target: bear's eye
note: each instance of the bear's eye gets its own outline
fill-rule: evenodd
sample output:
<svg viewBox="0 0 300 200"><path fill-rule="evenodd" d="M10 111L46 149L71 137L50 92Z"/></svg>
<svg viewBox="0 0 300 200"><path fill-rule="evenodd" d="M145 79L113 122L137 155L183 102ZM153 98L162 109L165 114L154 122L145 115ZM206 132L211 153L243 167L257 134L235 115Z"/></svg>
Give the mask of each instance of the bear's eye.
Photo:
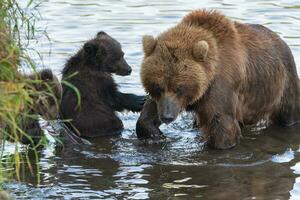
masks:
<svg viewBox="0 0 300 200"><path fill-rule="evenodd" d="M182 96L183 95L185 91L185 87L181 86L180 86L175 90L177 91L175 91L177 96Z"/></svg>
<svg viewBox="0 0 300 200"><path fill-rule="evenodd" d="M163 91L163 90L160 86L156 85L153 85L149 90L149 94L154 98L158 98L162 95Z"/></svg>

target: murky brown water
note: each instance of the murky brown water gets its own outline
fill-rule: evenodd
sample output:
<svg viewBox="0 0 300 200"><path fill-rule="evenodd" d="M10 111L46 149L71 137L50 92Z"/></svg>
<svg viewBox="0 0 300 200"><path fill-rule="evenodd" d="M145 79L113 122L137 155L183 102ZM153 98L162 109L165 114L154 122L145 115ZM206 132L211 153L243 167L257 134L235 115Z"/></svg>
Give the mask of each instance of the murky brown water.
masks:
<svg viewBox="0 0 300 200"><path fill-rule="evenodd" d="M63 148L55 147L54 143L40 151L40 163L41 185L37 188L35 176L30 176L29 170L25 170L25 180L20 183L15 182L7 184L6 188L19 199L197 199L300 199L300 126L285 129L273 128L261 131L248 131L244 133L244 138L239 146L231 150L221 151L203 149L203 145L199 140L199 133L192 128L191 116L185 114L171 125L161 127L170 140L164 144L143 145L137 139L135 133L135 123L139 114L130 113L120 114L126 128L121 137L113 138L102 138L92 141L93 146L67 146ZM40 44L32 46L40 51L44 61L43 66L50 66L59 76L66 59L76 51L84 41L91 37L100 30L104 30L119 40L123 45L128 62L133 66L133 74L129 77L116 77L122 91L144 94L143 90L140 84L139 73L139 66L142 58L141 41L142 34L151 34L156 35L175 24L190 10L198 8L216 8L235 19L245 22L263 24L279 33L291 47L300 71L300 1L274 1L270 0L260 1L251 1L193 0L189 1L179 0L148 1L142 0L135 1L131 0L90 0L86 1L72 0L49 0L43 2L39 9L43 17L37 26L46 27L51 40L50 44L44 37L40 38ZM34 163L33 152L31 156Z"/></svg>

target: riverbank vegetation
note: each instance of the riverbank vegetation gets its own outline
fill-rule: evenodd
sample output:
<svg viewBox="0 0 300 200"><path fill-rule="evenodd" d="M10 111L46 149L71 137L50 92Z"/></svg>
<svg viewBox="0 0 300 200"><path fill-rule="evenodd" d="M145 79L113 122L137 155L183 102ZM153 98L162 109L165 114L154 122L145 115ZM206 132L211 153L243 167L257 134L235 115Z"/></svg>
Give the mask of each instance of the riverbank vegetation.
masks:
<svg viewBox="0 0 300 200"><path fill-rule="evenodd" d="M42 95L40 91L31 86L33 82L37 83L37 80L29 80L22 75L25 71L28 73L36 72L36 68L33 61L29 56L27 49L30 41L34 40L36 32L35 26L35 22L38 18L38 14L36 8L38 4L32 0L29 0L27 4L21 6L16 0L0 0L0 127L1 149L0 160L1 158L0 169L0 184L12 175L16 176L19 181L21 179L20 170L24 163L31 169L37 169L35 176L39 177L38 167L33 167L28 158L28 149L34 149L36 160L38 160L38 155L35 149L42 145L40 143L34 146L20 146L19 141L25 136L28 140L32 141L29 135L24 131L20 125L25 118L38 119L39 115L32 115L27 112L34 104L33 97ZM7 146L9 146L10 151L7 154Z"/></svg>

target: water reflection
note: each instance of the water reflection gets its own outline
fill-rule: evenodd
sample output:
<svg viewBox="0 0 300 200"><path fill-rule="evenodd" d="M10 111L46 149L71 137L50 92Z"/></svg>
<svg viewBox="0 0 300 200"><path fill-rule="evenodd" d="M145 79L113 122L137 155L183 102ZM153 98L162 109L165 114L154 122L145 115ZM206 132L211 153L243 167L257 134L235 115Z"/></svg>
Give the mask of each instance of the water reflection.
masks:
<svg viewBox="0 0 300 200"><path fill-rule="evenodd" d="M171 125L161 127L168 137L167 143L144 145L137 140L135 134L135 123L139 114L130 113L120 114L126 128L121 137L95 139L92 146L67 146L60 148L52 145L40 152L40 164L41 186L37 186L36 175L30 173L30 169L25 166L23 171L24 179L22 183L12 183L5 185L17 198L30 199L172 199L191 199L195 198L214 199L300 199L300 173L299 156L300 126L284 129L274 127L266 130L246 131L240 145L232 150L222 151L204 149L200 139L201 134L192 128L191 115L185 114ZM122 91L144 94L139 77L139 66L142 58L141 37L145 34L151 34L156 35L175 24L189 11L196 8L216 8L235 19L243 22L263 24L280 34L291 47L300 73L300 58L300 5L299 1L269 0L262 1L258 0L253 1L239 0L206 0L202 1L166 0L139 1L127 0L88 0L83 2L76 0L48 0L41 3L40 10L43 17L38 26L47 28L51 41L41 36L38 46L34 41L32 44L34 48L39 50L43 58L42 66L51 67L58 76L67 58L75 52L84 42L100 30L106 31L122 43L126 58L133 67L133 74L129 77L115 77L120 86ZM29 157L34 164L35 156L32 152Z"/></svg>

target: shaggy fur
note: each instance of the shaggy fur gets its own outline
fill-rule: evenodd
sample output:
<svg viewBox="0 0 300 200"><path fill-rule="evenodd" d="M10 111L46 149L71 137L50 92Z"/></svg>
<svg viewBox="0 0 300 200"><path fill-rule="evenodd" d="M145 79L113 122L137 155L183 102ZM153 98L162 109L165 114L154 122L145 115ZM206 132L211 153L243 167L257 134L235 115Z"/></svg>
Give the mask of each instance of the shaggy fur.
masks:
<svg viewBox="0 0 300 200"><path fill-rule="evenodd" d="M90 137L105 136L119 134L123 129L123 125L120 119L116 116L115 112L124 110L139 111L142 109L144 102L144 96L139 96L132 94L126 94L119 92L116 84L112 77L112 73L125 76L131 74L131 69L123 57L124 54L119 43L107 34L103 32L99 32L96 37L86 42L83 47L73 56L67 62L63 71L63 79L77 88L80 93L81 99L80 105L74 89L66 85L63 85L63 96L61 104L61 117L66 120L71 120L65 123L68 127L82 137Z"/></svg>
<svg viewBox="0 0 300 200"><path fill-rule="evenodd" d="M176 119L177 115L184 110L192 111L196 114L199 126L204 131L208 144L215 148L224 149L234 147L241 137L241 125L252 125L264 120L271 124L289 126L300 120L299 82L293 56L287 44L275 33L261 25L237 23L215 11L197 10L184 17L181 23L161 34L156 39L151 36L145 36L143 42L145 55L141 70L141 78L143 85L152 98L146 104L137 123L137 134L139 138L148 138L162 134L157 127L163 122L168 123ZM156 116L153 112L157 112Z"/></svg>
<svg viewBox="0 0 300 200"><path fill-rule="evenodd" d="M38 143L43 135L43 132L40 126L38 119L30 117L31 116L40 115L43 119L48 120L52 120L57 119L59 112L59 106L62 95L62 87L57 77L53 74L51 70L45 69L41 71L34 74L28 75L23 77L24 80L28 80L29 82L27 86L28 91L32 90L34 92L28 92L32 95L31 97L33 100L33 104L31 107L25 108L24 113L29 115L22 117L20 127L23 131L29 135L34 143L34 144L38 144ZM21 134L22 138L21 137L20 141L25 144L31 144L31 141L26 137Z"/></svg>

